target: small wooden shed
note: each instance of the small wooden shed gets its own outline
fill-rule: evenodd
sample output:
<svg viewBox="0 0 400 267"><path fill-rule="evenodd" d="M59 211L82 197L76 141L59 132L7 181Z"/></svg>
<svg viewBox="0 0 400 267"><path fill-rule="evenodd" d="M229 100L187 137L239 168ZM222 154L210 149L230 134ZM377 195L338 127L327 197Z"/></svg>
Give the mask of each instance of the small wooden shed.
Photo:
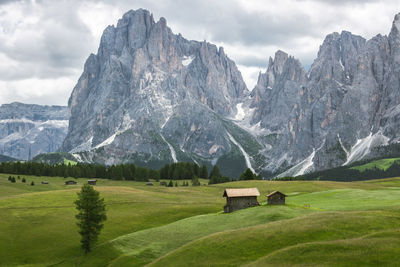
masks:
<svg viewBox="0 0 400 267"><path fill-rule="evenodd" d="M146 185L148 186L152 186L155 185L151 182L147 182Z"/></svg>
<svg viewBox="0 0 400 267"><path fill-rule="evenodd" d="M267 195L268 203L268 205L285 205L285 199L286 195L278 191L274 191Z"/></svg>
<svg viewBox="0 0 400 267"><path fill-rule="evenodd" d="M88 184L91 185L96 185L97 181L96 179L90 179L92 180L88 180Z"/></svg>
<svg viewBox="0 0 400 267"><path fill-rule="evenodd" d="M68 181L67 182L66 180L65 185L75 185L78 183L76 181L70 180Z"/></svg>
<svg viewBox="0 0 400 267"><path fill-rule="evenodd" d="M223 196L224 197L226 197L227 202L225 206L224 207L224 212L226 213L233 212L237 210L243 209L259 205L257 198L260 194L257 188L236 188L234 189L225 189Z"/></svg>
<svg viewBox="0 0 400 267"><path fill-rule="evenodd" d="M165 181L161 181L160 184L160 186L167 186L167 183Z"/></svg>

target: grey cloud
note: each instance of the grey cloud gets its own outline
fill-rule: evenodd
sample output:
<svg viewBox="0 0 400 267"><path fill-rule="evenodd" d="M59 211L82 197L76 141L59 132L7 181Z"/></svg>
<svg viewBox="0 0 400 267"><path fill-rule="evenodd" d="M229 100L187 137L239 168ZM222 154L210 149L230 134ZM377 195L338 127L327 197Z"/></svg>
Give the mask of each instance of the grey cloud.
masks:
<svg viewBox="0 0 400 267"><path fill-rule="evenodd" d="M268 64L268 58L265 54L265 57L261 57L249 56L237 59L238 60L235 60L236 63L242 65L252 67L266 68Z"/></svg>
<svg viewBox="0 0 400 267"><path fill-rule="evenodd" d="M42 69L47 71L48 68L55 68L59 70L50 71L50 77L58 72L61 76L69 73L68 69L82 67L85 59L91 51L90 50L94 45L94 41L92 36L86 25L82 23L77 14L75 7L70 5L66 2L53 2L49 4L47 1L41 3L43 13L38 23L26 30L26 35L18 37L11 46L4 42L0 42L0 51L16 61L20 62L26 66L31 65L40 66L30 71L37 74L38 70ZM24 8L24 13L29 14L32 8L31 4L27 4Z"/></svg>
<svg viewBox="0 0 400 267"><path fill-rule="evenodd" d="M0 5L2 5L14 2L20 2L23 0L0 0Z"/></svg>
<svg viewBox="0 0 400 267"><path fill-rule="evenodd" d="M343 6L344 5L348 5L361 4L361 5L369 3L376 2L378 3L382 1L380 0L311 0L313 2L320 3L324 3L332 5L339 5ZM301 2L310 1L310 0L297 0L295 1Z"/></svg>

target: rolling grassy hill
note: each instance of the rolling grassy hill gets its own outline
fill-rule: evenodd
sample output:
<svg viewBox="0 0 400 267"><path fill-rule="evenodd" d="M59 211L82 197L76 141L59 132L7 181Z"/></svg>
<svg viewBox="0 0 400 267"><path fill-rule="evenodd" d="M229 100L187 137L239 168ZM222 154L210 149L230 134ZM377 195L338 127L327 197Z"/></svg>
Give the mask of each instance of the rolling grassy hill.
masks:
<svg viewBox="0 0 400 267"><path fill-rule="evenodd" d="M53 165L58 164L63 164L67 165L69 164L73 165L77 164L77 159L76 161L75 157L68 153L62 152L51 152L53 153L48 153L40 154L36 156L31 160L34 162L41 163L45 163Z"/></svg>
<svg viewBox="0 0 400 267"><path fill-rule="evenodd" d="M157 184L147 187L144 182L99 180L96 188L106 200L108 217L98 243L93 252L86 256L80 251L73 202L80 187L87 179L77 179L78 186L65 186L63 178L26 177L26 185L19 180L14 184L7 181L8 175L0 175L0 255L0 266L75 266L142 266L148 264L152 266L221 266L316 265L388 265L399 261L400 238L400 178L373 180L361 182L284 181L257 181L235 182L210 186L166 188ZM262 195L259 199L263 204L266 200L265 196L269 191L280 190L288 195L286 206L262 206L225 214L221 212L225 200L221 197L225 187L257 187ZM39 184L44 180L50 181L48 185ZM36 186L29 185L32 180Z"/></svg>
<svg viewBox="0 0 400 267"><path fill-rule="evenodd" d="M399 162L400 162L400 158L385 158L387 159L374 160L365 164L357 166L350 168L353 169L358 170L362 172L366 170L374 169L375 168L380 169L385 171L386 170L394 164L392 163Z"/></svg>

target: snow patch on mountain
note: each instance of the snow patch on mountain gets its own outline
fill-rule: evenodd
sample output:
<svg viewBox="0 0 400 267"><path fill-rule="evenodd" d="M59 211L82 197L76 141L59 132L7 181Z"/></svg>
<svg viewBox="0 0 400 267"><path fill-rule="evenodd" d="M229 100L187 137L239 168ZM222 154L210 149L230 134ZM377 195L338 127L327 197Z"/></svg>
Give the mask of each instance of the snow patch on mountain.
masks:
<svg viewBox="0 0 400 267"><path fill-rule="evenodd" d="M390 139L389 138L385 136L384 136L380 131L372 135L372 131L367 137L360 139L358 139L356 143L352 147L346 162L342 165L344 166L356 161L362 160L363 158L371 152L371 149L375 147L388 145Z"/></svg>
<svg viewBox="0 0 400 267"><path fill-rule="evenodd" d="M182 61L182 65L187 66L192 62L195 57L193 56L188 56L183 57Z"/></svg>
<svg viewBox="0 0 400 267"><path fill-rule="evenodd" d="M175 163L179 162L177 160L176 153L174 149L171 144L167 141L161 133L160 134L160 135L166 144L168 145L171 155L172 158L174 163Z"/></svg>
<svg viewBox="0 0 400 267"><path fill-rule="evenodd" d="M247 168L248 168L254 173L256 173L252 166L250 161L250 157L240 144L235 140L231 134L227 132L227 134L229 138L239 149L243 155L244 156Z"/></svg>
<svg viewBox="0 0 400 267"><path fill-rule="evenodd" d="M339 133L337 135L339 142L341 146L341 147L346 154L346 159L350 158L349 157L350 153L345 147L343 144Z"/></svg>
<svg viewBox="0 0 400 267"><path fill-rule="evenodd" d="M116 133L112 135L101 143L96 146L95 145L95 149L105 146L112 144L114 142L115 138L117 135L117 133Z"/></svg>
<svg viewBox="0 0 400 267"><path fill-rule="evenodd" d="M69 153L76 153L85 151L89 151L93 148L92 147L93 136L91 137L85 142L76 147L69 151Z"/></svg>
<svg viewBox="0 0 400 267"><path fill-rule="evenodd" d="M243 108L243 103L238 103L236 106L237 112L234 118L234 120L240 121L244 119L245 117L245 112Z"/></svg>

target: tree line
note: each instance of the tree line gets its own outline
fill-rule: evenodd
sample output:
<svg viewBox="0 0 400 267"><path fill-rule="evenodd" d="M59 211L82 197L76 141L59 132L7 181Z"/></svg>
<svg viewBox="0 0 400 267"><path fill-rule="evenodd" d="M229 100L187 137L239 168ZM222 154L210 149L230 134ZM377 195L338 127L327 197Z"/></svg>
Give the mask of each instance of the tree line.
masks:
<svg viewBox="0 0 400 267"><path fill-rule="evenodd" d="M295 177L288 177L278 178L275 180L281 180L285 181L294 180L313 180L336 181L358 181L376 179L395 177L400 177L400 162L394 162L390 167L385 170L375 167L361 171L352 168L347 166L341 167L320 171L315 172Z"/></svg>
<svg viewBox="0 0 400 267"><path fill-rule="evenodd" d="M78 163L75 165L67 164L69 165L61 164L53 165L44 163L30 162L4 162L0 164L0 173L41 176L52 176L80 178L102 178L116 180L123 180L146 181L153 179L157 181L160 179L173 180L178 180L198 178L208 179L208 168L204 165L201 167L194 163L178 163L168 164L158 170L137 166L133 164L125 164L108 166L95 164Z"/></svg>
<svg viewBox="0 0 400 267"><path fill-rule="evenodd" d="M149 179L153 179L157 181L161 179L166 180L187 180L198 181L199 178L205 179L209 179L209 184L214 184L228 182L232 180L228 177L222 175L218 167L215 164L209 174L206 164L201 166L195 163L183 162L168 164L158 170L143 167L132 164L125 164L108 166L95 164L79 163L75 165L55 164L57 165L27 161L29 162L4 162L0 163L0 173L40 176L52 176L80 178L100 178L116 180L149 181ZM256 175L248 168L239 178L239 180L248 180L261 179L261 177Z"/></svg>

